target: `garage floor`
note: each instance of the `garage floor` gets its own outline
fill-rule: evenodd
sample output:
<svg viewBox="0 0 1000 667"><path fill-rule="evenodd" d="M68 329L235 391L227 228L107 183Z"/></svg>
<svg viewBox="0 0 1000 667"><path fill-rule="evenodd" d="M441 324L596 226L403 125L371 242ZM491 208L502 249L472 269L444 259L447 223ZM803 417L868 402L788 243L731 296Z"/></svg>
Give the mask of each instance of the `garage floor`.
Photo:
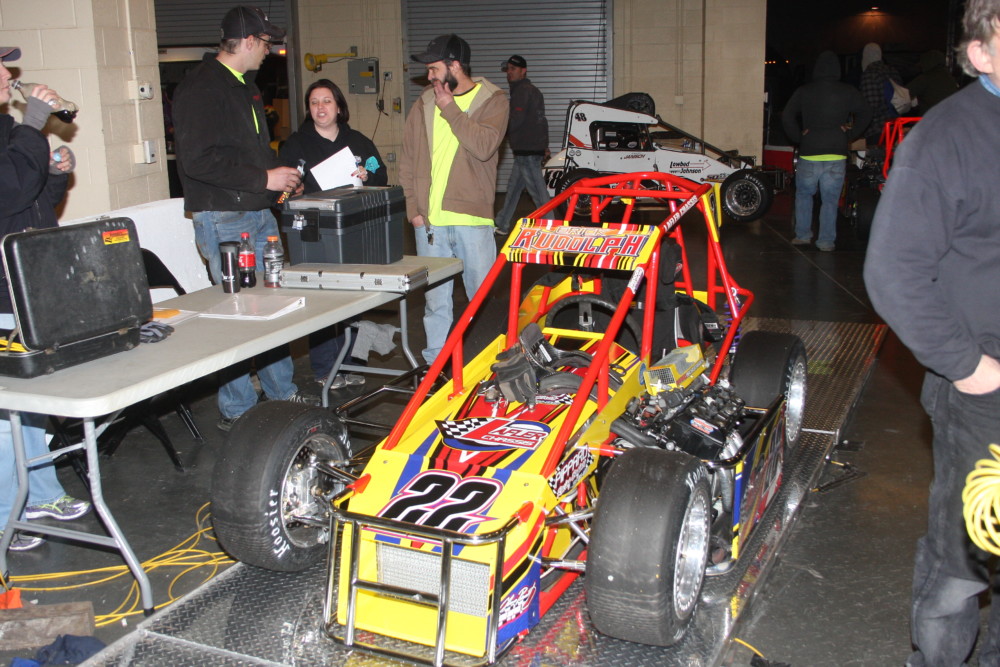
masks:
<svg viewBox="0 0 1000 667"><path fill-rule="evenodd" d="M829 331L848 330L859 351L811 365L810 381L815 388L840 373L850 373L858 389L872 370L852 419L810 422L811 461L802 460L796 474L798 497L789 499L784 525L768 548L781 547L765 568L750 571L746 594L735 604L739 614L705 618L696 630L732 641L708 640L711 648L674 656L628 644L600 650L609 643L586 632L586 616L576 588L569 590L566 606L511 657L510 664L750 664L752 646L769 660L796 666L901 664L909 652L907 619L913 544L923 530L930 473L929 428L916 400L922 371L890 332L875 365L863 362L880 342L881 329L866 297L861 278L863 251L846 241L831 254L791 246L790 197L781 194L766 219L747 225L728 225L721 230L728 263L738 281L758 294L752 313L765 326L791 326L822 338ZM159 443L140 427L131 432L115 457L101 463L107 501L141 560L158 559L151 576L157 603L195 591L187 601L142 624L146 635L132 635L106 653L98 664L317 664L334 662L309 619L316 609L322 572L278 576L214 563L217 558L176 548L205 526L212 465L226 439L213 427L217 417L212 382L207 380L185 389L206 440L198 445L165 403L163 422L189 467L185 473L174 471ZM118 555L54 540L32 552L10 555L10 568L25 600L45 605L74 600L91 601L98 616L136 606L127 573L110 582L76 588L84 574L43 581L32 575L119 566ZM818 461L840 439L848 443L834 455L861 476L818 493L809 489L839 479L843 465L827 471ZM178 640L170 649L190 653L187 659L148 648L143 637L178 623ZM142 620L141 612L97 628L95 635L108 643L128 635ZM421 299L410 298L414 347L419 350ZM206 661L198 636L209 631L225 640L208 644L222 651ZM83 494L83 487L69 465L60 472L69 493ZM313 389L306 361L296 363L299 385ZM710 582L704 609L718 608L721 598ZM208 532L193 550L217 550ZM0 652L0 661L33 654L33 650ZM854 394L837 397L847 415ZM357 393L343 389L331 398L336 403ZM821 342L809 342L813 362L824 360L813 352ZM215 573L220 579L204 587L201 582ZM220 608L217 597L227 595L232 598ZM260 622L279 622L263 631ZM399 354L384 363L400 364ZM208 614L214 595L216 615ZM82 520L96 526L93 516Z"/></svg>

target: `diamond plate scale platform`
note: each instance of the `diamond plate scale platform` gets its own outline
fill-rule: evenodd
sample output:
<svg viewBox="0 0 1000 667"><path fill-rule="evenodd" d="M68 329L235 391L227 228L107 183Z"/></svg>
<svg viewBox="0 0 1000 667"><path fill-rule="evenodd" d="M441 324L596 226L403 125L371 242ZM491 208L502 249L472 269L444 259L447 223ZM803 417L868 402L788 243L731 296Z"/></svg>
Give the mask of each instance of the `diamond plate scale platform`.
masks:
<svg viewBox="0 0 1000 667"><path fill-rule="evenodd" d="M624 642L598 634L589 623L581 581L575 583L529 635L506 654L499 664L538 667L573 665L717 665L725 663L740 622L794 525L800 503L822 473L823 461L836 442L867 381L886 331L883 325L752 318L744 328L793 332L804 340L809 358L809 381L804 434L786 472L785 482L775 504L768 510L742 558L728 573L707 578L696 619L680 645L667 649ZM138 628L85 663L94 666L196 666L313 665L352 666L402 664L348 649L327 638L320 628L326 567L321 565L299 573L270 572L238 564L173 605L143 622Z"/></svg>

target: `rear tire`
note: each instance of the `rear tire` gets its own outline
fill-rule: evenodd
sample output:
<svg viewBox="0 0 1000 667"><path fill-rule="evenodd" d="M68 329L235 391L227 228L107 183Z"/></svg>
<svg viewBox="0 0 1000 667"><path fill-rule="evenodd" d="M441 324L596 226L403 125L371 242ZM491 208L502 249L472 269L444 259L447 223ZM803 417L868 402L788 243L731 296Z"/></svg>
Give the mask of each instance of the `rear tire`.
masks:
<svg viewBox="0 0 1000 667"><path fill-rule="evenodd" d="M696 610L706 570L710 538L711 503L708 473L699 460L681 452L649 448L628 450L615 461L604 482L597 504L589 548L585 586L588 607L592 622L601 633L624 640L659 646L671 646L682 638Z"/></svg>
<svg viewBox="0 0 1000 667"><path fill-rule="evenodd" d="M346 427L326 409L282 401L267 401L252 408L235 423L229 434L228 443L213 471L212 500L213 525L220 543L231 556L244 563L275 571L298 571L304 569L324 558L328 539L328 509L323 502L343 489L343 483L320 472L315 468L315 461L340 461L348 459L351 453Z"/></svg>
<svg viewBox="0 0 1000 667"><path fill-rule="evenodd" d="M766 331L752 331L742 335L733 362L730 379L738 395L751 407L766 408L781 394L786 400L785 429L786 447L790 452L797 444L801 434L806 398L807 370L807 358L804 345L799 337L792 334Z"/></svg>
<svg viewBox="0 0 1000 667"><path fill-rule="evenodd" d="M721 197L723 209L732 220L739 222L750 222L759 218L766 214L770 207L773 200L773 191L769 183L759 174L750 170L740 170L731 174L726 178L721 187Z"/></svg>

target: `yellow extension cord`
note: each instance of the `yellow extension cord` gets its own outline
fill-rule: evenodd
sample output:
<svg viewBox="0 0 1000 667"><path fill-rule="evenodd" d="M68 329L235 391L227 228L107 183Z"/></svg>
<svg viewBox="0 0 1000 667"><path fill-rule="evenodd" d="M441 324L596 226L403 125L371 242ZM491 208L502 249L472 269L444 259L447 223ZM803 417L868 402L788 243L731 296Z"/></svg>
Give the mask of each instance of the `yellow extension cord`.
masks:
<svg viewBox="0 0 1000 667"><path fill-rule="evenodd" d="M218 573L220 566L235 562L215 547L213 551L198 547L203 538L212 542L216 541L209 524L208 502L196 511L195 520L198 530L173 548L142 563L143 570L149 573L162 568L183 568L173 578L168 587L168 601L157 606L157 610L175 602L180 596L173 593L176 583L190 573L203 568L211 568L195 586L200 585L212 579ZM73 590L106 583L120 577L132 577L131 571L125 565L83 571L17 576L11 577L6 585L15 585L23 591L42 592ZM141 596L137 582L133 580L124 600L114 611L95 617L95 626L100 627L123 621L128 617L142 614ZM35 583L69 580L76 578L84 580L77 583L45 587L23 585Z"/></svg>
<svg viewBox="0 0 1000 667"><path fill-rule="evenodd" d="M980 548L995 555L1000 555L1000 446L991 443L989 450L993 457L978 461L973 471L968 474L962 496L966 527L972 541Z"/></svg>

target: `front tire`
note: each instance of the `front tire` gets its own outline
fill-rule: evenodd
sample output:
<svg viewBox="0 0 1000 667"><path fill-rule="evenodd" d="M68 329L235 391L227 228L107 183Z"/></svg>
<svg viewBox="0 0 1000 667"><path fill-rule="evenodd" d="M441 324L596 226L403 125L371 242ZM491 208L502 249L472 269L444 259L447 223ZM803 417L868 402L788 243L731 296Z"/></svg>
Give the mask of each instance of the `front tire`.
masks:
<svg viewBox="0 0 1000 667"><path fill-rule="evenodd" d="M790 451L795 447L801 434L806 398L807 370L807 358L804 345L800 338L792 334L766 331L752 331L742 335L733 363L730 379L738 395L751 407L766 408L781 394L786 400L785 428L786 448Z"/></svg>
<svg viewBox="0 0 1000 667"><path fill-rule="evenodd" d="M580 196L574 209L570 217L567 212L568 201L558 208L559 214L571 220L591 221L592 203L590 196ZM557 194L561 194L574 184L583 179L599 176L598 172L588 169L575 169L565 174L558 188Z"/></svg>
<svg viewBox="0 0 1000 667"><path fill-rule="evenodd" d="M316 461L338 462L347 460L352 455L346 427L326 409L282 401L267 401L254 407L237 421L230 432L227 445L213 472L212 499L213 526L220 543L230 555L242 562L273 571L297 571L305 569L323 558L328 537L328 500L343 488L344 483L316 470Z"/></svg>
<svg viewBox="0 0 1000 667"><path fill-rule="evenodd" d="M753 171L744 169L737 171L729 175L722 184L720 193L723 209L730 218L738 222L750 222L759 218L766 214L770 207L773 200L773 189L761 175Z"/></svg>
<svg viewBox="0 0 1000 667"><path fill-rule="evenodd" d="M628 450L615 461L604 482L597 504L589 548L585 586L588 607L592 622L601 633L624 640L659 646L671 646L682 638L690 623L698 603L707 565L710 537L711 504L708 474L699 460L681 452L649 448Z"/></svg>

